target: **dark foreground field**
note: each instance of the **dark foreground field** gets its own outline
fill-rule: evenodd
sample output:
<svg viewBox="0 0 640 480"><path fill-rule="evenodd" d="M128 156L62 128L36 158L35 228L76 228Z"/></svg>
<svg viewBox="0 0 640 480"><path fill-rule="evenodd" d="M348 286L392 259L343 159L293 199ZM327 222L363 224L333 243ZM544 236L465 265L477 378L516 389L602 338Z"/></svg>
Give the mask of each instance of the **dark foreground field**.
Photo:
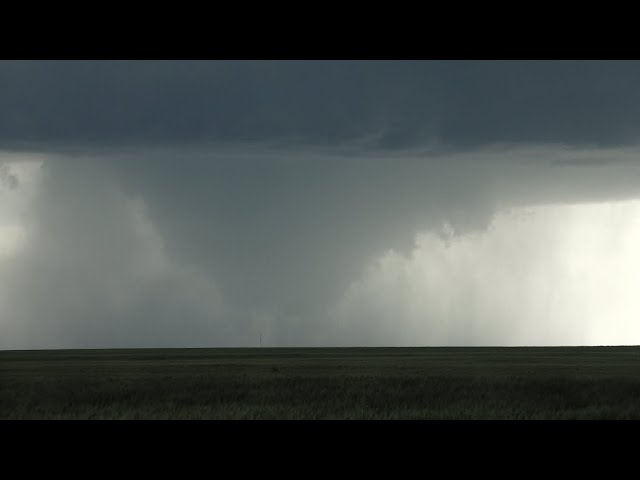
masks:
<svg viewBox="0 0 640 480"><path fill-rule="evenodd" d="M360 348L338 349L182 349L19 351L0 352L0 418L5 419L640 419L640 347L600 347L596 348Z"/></svg>

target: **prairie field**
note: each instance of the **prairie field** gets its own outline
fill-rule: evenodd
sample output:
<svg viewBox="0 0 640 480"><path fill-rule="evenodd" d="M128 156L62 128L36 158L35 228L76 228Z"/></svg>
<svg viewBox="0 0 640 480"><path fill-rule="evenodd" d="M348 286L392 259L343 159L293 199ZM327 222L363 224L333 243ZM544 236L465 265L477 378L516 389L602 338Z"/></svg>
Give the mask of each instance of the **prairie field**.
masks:
<svg viewBox="0 0 640 480"><path fill-rule="evenodd" d="M601 347L447 348L269 348L223 349L153 349L0 351L0 419L420 419L640 419L640 347Z"/></svg>

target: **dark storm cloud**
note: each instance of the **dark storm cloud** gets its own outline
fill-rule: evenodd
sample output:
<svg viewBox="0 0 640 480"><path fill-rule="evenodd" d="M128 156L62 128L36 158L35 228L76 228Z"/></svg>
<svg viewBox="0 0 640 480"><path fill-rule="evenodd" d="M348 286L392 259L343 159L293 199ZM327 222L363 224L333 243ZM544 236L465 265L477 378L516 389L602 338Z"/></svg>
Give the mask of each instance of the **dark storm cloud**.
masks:
<svg viewBox="0 0 640 480"><path fill-rule="evenodd" d="M132 191L144 191L150 215L185 261L208 265L221 279L225 294L238 302L250 300L251 304L277 306L285 309L325 303L329 295L337 293L364 262L390 246L403 250L412 246L414 226L442 220L445 210L460 229L481 225L489 218L491 210L484 195L470 180L482 172L471 164L466 170L456 170L411 159L390 162L382 158L337 156L288 151L283 153L212 153L208 155L178 154L135 155L122 160L127 166L121 181ZM472 212L465 214L465 203L471 195L477 200ZM465 197L449 187L453 184L468 184Z"/></svg>
<svg viewBox="0 0 640 480"><path fill-rule="evenodd" d="M393 249L398 255L411 255L417 232L436 231L447 221L458 235L486 229L496 211L510 206L636 198L640 193L635 132L640 125L639 64L632 62L0 62L0 142L7 149L43 152L46 175L21 222L35 227L21 254L0 264L5 304L4 318L15 318L3 345L74 346L250 345L261 331L268 345L344 344L341 329L326 319L352 283L362 278L371 262ZM353 344L391 344L408 341L402 324L394 325L392 310L375 325L367 322L366 307L347 305L344 310L360 317L347 340ZM470 337L463 327L451 326L452 335L433 336L451 344ZM2 178L18 178L14 198L21 196L20 177L6 167ZM17 221L7 208L7 230ZM365 280L361 284L385 297Z"/></svg>
<svg viewBox="0 0 640 480"><path fill-rule="evenodd" d="M385 62L317 61L157 62L111 61L22 62L0 61L0 140L8 144L45 143L111 145L187 142L299 141L304 143L331 144L366 138L378 147L395 148L431 143L468 146L496 142L552 142L608 145L638 141L636 132L640 124L639 62L533 61L389 61Z"/></svg>

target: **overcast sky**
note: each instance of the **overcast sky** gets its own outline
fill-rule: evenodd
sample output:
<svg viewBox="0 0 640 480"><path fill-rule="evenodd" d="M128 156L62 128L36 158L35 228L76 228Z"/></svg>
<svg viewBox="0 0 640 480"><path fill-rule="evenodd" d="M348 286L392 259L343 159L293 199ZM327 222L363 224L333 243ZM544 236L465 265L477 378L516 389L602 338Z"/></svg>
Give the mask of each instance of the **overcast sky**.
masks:
<svg viewBox="0 0 640 480"><path fill-rule="evenodd" d="M0 349L46 348L258 346L260 333L265 346L546 345L640 344L640 84L640 63L611 61L202 61L0 61Z"/></svg>

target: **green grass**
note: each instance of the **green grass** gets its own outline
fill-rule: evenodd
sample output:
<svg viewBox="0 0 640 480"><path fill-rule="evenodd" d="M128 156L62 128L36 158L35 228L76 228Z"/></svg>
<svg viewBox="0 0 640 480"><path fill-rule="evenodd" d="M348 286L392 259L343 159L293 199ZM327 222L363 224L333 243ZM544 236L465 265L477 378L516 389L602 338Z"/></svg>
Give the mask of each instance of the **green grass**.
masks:
<svg viewBox="0 0 640 480"><path fill-rule="evenodd" d="M372 348L320 349L178 349L11 351L0 352L0 418L5 419L640 419L640 347L581 347L577 348Z"/></svg>

